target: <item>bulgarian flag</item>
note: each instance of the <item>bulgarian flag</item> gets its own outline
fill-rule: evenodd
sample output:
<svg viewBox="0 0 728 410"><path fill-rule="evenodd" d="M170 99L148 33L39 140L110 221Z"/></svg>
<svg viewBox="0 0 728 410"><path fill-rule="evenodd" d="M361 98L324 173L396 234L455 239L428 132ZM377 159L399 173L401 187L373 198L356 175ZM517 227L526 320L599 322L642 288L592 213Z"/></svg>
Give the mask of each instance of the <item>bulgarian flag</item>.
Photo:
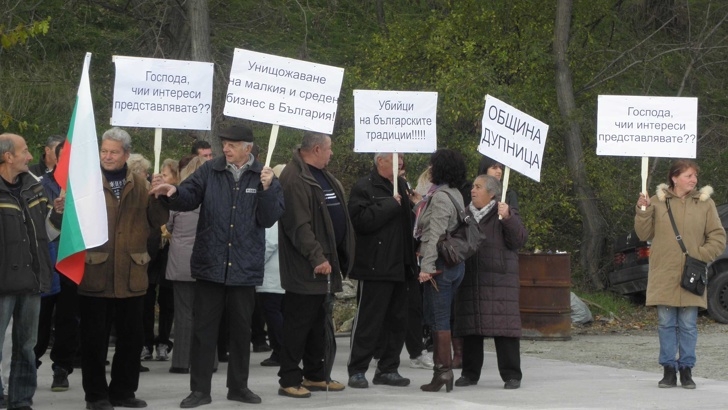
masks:
<svg viewBox="0 0 728 410"><path fill-rule="evenodd" d="M78 284L83 279L86 250L104 244L108 239L108 224L100 164L99 151L89 79L89 67L92 53L87 53L85 59L76 101L64 147L55 172L55 177L65 194L65 202L56 269Z"/></svg>

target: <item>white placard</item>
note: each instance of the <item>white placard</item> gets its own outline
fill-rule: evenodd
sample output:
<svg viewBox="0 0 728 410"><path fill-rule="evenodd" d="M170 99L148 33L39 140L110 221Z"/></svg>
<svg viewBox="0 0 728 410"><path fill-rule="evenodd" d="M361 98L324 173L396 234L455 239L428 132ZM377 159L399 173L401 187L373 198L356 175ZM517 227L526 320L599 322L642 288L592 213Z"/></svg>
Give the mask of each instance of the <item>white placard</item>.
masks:
<svg viewBox="0 0 728 410"><path fill-rule="evenodd" d="M540 183L540 174L543 158L543 153L548 131L548 125L487 94L482 122L482 133L478 148L479 152L512 169Z"/></svg>
<svg viewBox="0 0 728 410"><path fill-rule="evenodd" d="M354 152L394 152L427 153L434 152L437 148L436 122L437 102L438 94L433 92L384 91L365 90L354 90L355 145Z"/></svg>
<svg viewBox="0 0 728 410"><path fill-rule="evenodd" d="M111 125L118 126L179 129L210 130L211 126L211 117L214 63L119 56L112 57L116 67Z"/></svg>
<svg viewBox="0 0 728 410"><path fill-rule="evenodd" d="M597 155L686 158L695 158L696 154L698 99L693 97L660 97L599 95L598 100L597 141Z"/></svg>
<svg viewBox="0 0 728 410"><path fill-rule="evenodd" d="M235 49L224 109L224 115L329 134L333 132L344 69L335 67L240 49Z"/></svg>

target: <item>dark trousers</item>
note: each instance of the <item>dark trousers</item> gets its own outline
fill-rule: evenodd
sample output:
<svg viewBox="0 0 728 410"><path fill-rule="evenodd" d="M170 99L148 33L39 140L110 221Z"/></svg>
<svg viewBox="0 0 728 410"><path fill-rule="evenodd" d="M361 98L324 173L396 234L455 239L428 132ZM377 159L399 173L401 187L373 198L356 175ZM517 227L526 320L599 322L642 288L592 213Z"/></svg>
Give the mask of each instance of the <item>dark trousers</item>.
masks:
<svg viewBox="0 0 728 410"><path fill-rule="evenodd" d="M113 399L123 399L135 397L139 379L140 355L143 343L142 317L144 302L144 296L125 298L103 298L78 295L81 324L82 362L82 379L86 402ZM107 385L105 365L109 331L112 321L116 328L116 345L111 367L111 381Z"/></svg>
<svg viewBox="0 0 728 410"><path fill-rule="evenodd" d="M405 340L405 346L411 359L419 357L425 349L423 338L423 310L422 287L415 276L408 276L406 283L407 287L407 302L408 306L407 313L407 324Z"/></svg>
<svg viewBox="0 0 728 410"><path fill-rule="evenodd" d="M211 382L214 366L218 335L223 312L227 311L229 327L229 358L227 378L227 388L232 389L241 389L247 387L249 372L251 325L251 318L254 307L255 286L227 286L198 279L195 283L195 291L193 313L193 336L190 354L190 390L209 394L211 390Z"/></svg>
<svg viewBox="0 0 728 410"><path fill-rule="evenodd" d="M41 297L40 306L40 311L38 323L37 338L34 350L36 361L36 368L39 368L42 363L40 359L45 353L49 344L50 338L52 332L53 312L58 298L58 294L55 294Z"/></svg>
<svg viewBox="0 0 728 410"><path fill-rule="evenodd" d="M380 359L377 366L381 373L397 372L400 362L400 354L404 344L407 326L407 282L376 281L360 280L359 285L358 311L355 317L351 335L351 352L347 367L349 376L358 373L365 373L380 341L384 343L382 347Z"/></svg>
<svg viewBox="0 0 728 410"><path fill-rule="evenodd" d="M69 279L61 275L61 289L58 295L55 307L54 328L54 343L51 349L50 357L53 363L53 368L60 367L66 370L69 374L73 372L73 365L77 357L80 350L78 298L77 285Z"/></svg>
<svg viewBox="0 0 728 410"><path fill-rule="evenodd" d="M256 293L255 298L255 304L253 313L252 317L251 330L251 341L254 346L265 345L266 341L265 318L261 300L260 295Z"/></svg>
<svg viewBox="0 0 728 410"><path fill-rule="evenodd" d="M512 337L494 337L498 368L501 377L503 381L514 379L521 381L522 375L520 364L520 339ZM484 361L483 336L470 335L463 337L463 366L462 375L474 381L479 381L481 372Z"/></svg>
<svg viewBox="0 0 728 410"><path fill-rule="evenodd" d="M325 351L325 340L324 336L325 328L325 311L324 304L326 295L305 295L288 292L284 293L283 304L283 345L280 356L279 385L284 388L298 386L302 383L303 378L313 381L325 381L324 357ZM298 365L303 360L303 371Z"/></svg>
<svg viewBox="0 0 728 410"><path fill-rule="evenodd" d="M283 341L283 319L282 304L284 295L276 293L258 293L260 299L262 310L263 310L268 331L268 337L272 351L271 357L279 361L281 348Z"/></svg>
<svg viewBox="0 0 728 410"><path fill-rule="evenodd" d="M152 352L154 346L160 344L165 344L171 348L173 343L170 340L170 336L174 318L174 295L171 283L166 281L158 285L150 283L144 300L144 315L143 319L144 327L144 346L148 347ZM159 304L159 319L158 323L157 336L154 335L155 315L155 305Z"/></svg>

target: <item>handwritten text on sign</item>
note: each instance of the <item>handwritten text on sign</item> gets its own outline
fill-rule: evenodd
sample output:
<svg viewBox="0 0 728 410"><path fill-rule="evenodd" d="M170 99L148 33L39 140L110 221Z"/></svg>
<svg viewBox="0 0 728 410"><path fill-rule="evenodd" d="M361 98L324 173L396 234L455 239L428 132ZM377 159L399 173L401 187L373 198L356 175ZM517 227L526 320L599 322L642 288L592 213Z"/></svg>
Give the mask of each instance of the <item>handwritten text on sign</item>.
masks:
<svg viewBox="0 0 728 410"><path fill-rule="evenodd" d="M211 126L211 113L213 78L213 63L115 56L114 61L116 68L113 105L111 124L117 126L182 129L209 130Z"/></svg>
<svg viewBox="0 0 728 410"><path fill-rule="evenodd" d="M478 148L479 152L536 181L540 181L540 174L548 129L548 125L487 94L482 122L482 134Z"/></svg>
<svg viewBox="0 0 728 410"><path fill-rule="evenodd" d="M428 153L437 150L436 120L437 102L438 93L432 92L354 90L355 106L355 152L397 152Z"/></svg>
<svg viewBox="0 0 728 410"><path fill-rule="evenodd" d="M600 95L598 99L597 144L597 155L652 157L695 158L696 154L698 98L689 97L659 97Z"/></svg>
<svg viewBox="0 0 728 410"><path fill-rule="evenodd" d="M224 111L225 115L278 125L330 134L333 130L344 69L240 49L235 49Z"/></svg>

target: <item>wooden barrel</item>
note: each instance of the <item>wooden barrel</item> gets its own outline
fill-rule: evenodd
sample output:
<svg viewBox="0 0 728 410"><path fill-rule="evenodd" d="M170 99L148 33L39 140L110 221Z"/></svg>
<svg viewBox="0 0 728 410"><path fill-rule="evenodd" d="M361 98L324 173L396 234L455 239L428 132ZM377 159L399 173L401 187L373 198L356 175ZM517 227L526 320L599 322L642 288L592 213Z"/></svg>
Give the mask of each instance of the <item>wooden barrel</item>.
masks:
<svg viewBox="0 0 728 410"><path fill-rule="evenodd" d="M522 338L530 339L571 340L570 287L571 283L570 254L540 254L522 253L519 257L520 289L520 309L522 325Z"/></svg>

